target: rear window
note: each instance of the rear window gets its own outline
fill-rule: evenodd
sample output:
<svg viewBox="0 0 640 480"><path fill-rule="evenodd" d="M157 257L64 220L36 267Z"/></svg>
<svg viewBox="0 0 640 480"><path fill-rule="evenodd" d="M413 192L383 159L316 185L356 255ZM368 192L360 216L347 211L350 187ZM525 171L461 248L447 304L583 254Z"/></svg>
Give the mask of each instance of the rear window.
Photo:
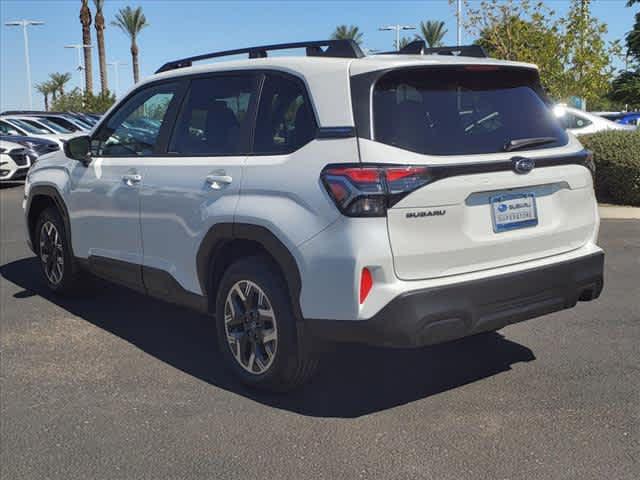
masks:
<svg viewBox="0 0 640 480"><path fill-rule="evenodd" d="M451 69L421 69L399 70L386 74L376 83L373 94L374 140L422 154L443 155L478 154L504 152L506 144L513 140L537 137L551 137L555 140L526 149L543 148L565 145L568 141L567 135L541 97L536 72L522 69L485 69L481 67L462 67Z"/></svg>

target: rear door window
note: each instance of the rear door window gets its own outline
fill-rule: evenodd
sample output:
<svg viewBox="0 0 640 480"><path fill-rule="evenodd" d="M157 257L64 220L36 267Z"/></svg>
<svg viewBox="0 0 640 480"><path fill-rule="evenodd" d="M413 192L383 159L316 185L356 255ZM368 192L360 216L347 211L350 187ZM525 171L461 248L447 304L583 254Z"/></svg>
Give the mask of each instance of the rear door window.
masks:
<svg viewBox="0 0 640 480"><path fill-rule="evenodd" d="M388 73L376 83L373 94L374 140L422 154L441 155L478 154L502 152L510 141L524 138L551 137L555 140L527 149L552 147L567 144L568 137L541 97L536 75L526 70L461 67L445 69L419 69L399 70Z"/></svg>
<svg viewBox="0 0 640 480"><path fill-rule="evenodd" d="M170 153L176 153L186 155L233 155L249 151L245 139L251 120L249 112L257 94L257 77L252 74L240 74L236 76L224 75L193 80L177 121L169 148Z"/></svg>

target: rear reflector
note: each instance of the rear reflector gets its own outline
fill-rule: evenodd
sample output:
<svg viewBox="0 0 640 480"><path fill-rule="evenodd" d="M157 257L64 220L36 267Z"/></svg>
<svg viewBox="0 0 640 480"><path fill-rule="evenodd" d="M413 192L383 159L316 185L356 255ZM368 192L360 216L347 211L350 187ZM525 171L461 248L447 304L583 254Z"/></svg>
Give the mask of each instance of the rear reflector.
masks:
<svg viewBox="0 0 640 480"><path fill-rule="evenodd" d="M371 290L373 283L371 272L367 268L363 268L361 275L360 290L360 294L359 298L360 304L363 304Z"/></svg>

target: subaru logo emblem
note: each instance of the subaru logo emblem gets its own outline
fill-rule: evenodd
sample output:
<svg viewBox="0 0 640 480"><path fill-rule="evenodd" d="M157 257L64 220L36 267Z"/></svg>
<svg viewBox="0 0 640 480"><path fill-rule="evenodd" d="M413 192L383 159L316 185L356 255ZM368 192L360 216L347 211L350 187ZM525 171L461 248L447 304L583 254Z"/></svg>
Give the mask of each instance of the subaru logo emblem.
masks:
<svg viewBox="0 0 640 480"><path fill-rule="evenodd" d="M498 207L499 212L503 213L504 212L507 210L507 205L503 204L500 204Z"/></svg>
<svg viewBox="0 0 640 480"><path fill-rule="evenodd" d="M513 170L519 174L525 174L530 172L535 166L535 162L533 159L521 157L516 157L512 159Z"/></svg>

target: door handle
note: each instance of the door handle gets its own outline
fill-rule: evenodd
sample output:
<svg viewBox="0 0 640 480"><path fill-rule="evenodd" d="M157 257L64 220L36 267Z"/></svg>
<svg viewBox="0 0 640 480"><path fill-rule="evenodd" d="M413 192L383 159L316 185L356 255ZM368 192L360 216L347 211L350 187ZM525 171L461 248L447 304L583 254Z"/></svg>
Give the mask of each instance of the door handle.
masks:
<svg viewBox="0 0 640 480"><path fill-rule="evenodd" d="M219 190L232 183L233 178L228 175L227 176L223 170L222 172L211 174L206 177L206 181L210 186L211 189Z"/></svg>
<svg viewBox="0 0 640 480"><path fill-rule="evenodd" d="M139 174L132 173L130 174L126 174L122 176L122 179L125 184L129 186L133 186L141 182L143 177Z"/></svg>

